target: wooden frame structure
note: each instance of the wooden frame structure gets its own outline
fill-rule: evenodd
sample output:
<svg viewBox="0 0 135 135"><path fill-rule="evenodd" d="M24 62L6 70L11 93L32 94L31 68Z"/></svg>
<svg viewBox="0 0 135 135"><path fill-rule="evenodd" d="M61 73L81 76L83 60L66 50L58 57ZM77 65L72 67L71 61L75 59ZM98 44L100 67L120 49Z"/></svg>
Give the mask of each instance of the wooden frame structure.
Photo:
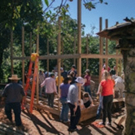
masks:
<svg viewBox="0 0 135 135"><path fill-rule="evenodd" d="M110 55L108 54L108 50L106 50L106 54L103 54L103 40L100 36L100 54L82 54L81 51L81 0L76 1L78 2L78 52L76 55L74 51L74 54L60 54L61 50L61 34L59 31L58 36L58 48L57 55L49 55L49 42L47 39L47 55L39 56L39 60L47 60L47 68L49 72L49 59L57 59L58 69L58 76L61 76L60 75L61 59L70 59L72 58L77 59L77 62L78 76L81 76L81 59L84 58L88 59L89 58L98 58L100 61L100 66L99 70L100 75L99 76L99 81L101 77L101 72L103 63L103 59L106 59L106 64L109 58L121 59L122 57L122 56L117 54L115 55ZM22 60L22 81L24 86L24 60L30 60L30 56L24 56L24 27L22 27L22 57L14 57L13 54L13 30L11 33L11 72L13 75L13 60ZM37 96L35 102L34 101L35 106L41 109L42 108L46 109L50 112L59 115L60 113L60 101L58 104L58 110L56 110L47 106L41 104L39 101L38 91L39 91L38 85L37 86ZM86 116L84 115L82 119L81 117L81 121L85 120L92 117L96 115L96 112L94 115L94 113L96 109L94 108L93 116L92 114L88 115L88 112L89 110L82 112L82 114L87 114ZM37 34L37 38L36 53L40 52L39 51L39 26L37 26L38 31ZM100 18L100 32L102 29L102 18ZM59 19L58 21L59 29L61 29L61 23ZM79 88L79 99L81 96L81 88ZM31 47L31 41L32 35L30 32L30 47ZM106 40L106 48L108 48L108 40ZM108 27L108 20L106 20L106 27ZM59 77L58 84L60 84L60 77ZM29 102L29 99L27 99L27 102ZM60 95L60 90L58 90L59 92ZM31 52L31 48L30 48L30 52ZM75 49L75 44L74 47ZM107 63L106 65L108 65ZM38 82L38 78L37 80ZM37 81L37 85L38 83ZM92 109L91 107L90 109ZM75 63L75 60L74 61Z"/></svg>

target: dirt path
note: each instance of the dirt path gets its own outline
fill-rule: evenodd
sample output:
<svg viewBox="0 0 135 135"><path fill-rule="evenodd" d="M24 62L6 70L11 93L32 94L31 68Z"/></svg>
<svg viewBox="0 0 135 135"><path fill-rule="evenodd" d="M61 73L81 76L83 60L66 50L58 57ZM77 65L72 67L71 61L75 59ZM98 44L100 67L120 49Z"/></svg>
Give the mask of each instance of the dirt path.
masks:
<svg viewBox="0 0 135 135"><path fill-rule="evenodd" d="M69 124L65 124L60 122L58 116L55 116L48 113L44 111L38 111L34 110L33 113L34 114L29 114L27 110L25 110L21 115L22 121L25 129L23 130L28 133L30 134L28 135L67 135L69 134L67 130ZM112 126L113 127L107 126L104 128L98 128L94 126L91 123L96 119L91 119L78 125L78 131L71 133L71 135L119 135L123 134L121 133L122 131L118 129L116 125L113 123ZM6 124L10 125L5 115L4 114L4 108L1 108L0 111L0 121ZM118 114L113 114L116 115L115 117L117 117ZM116 118L113 118L113 121L116 119Z"/></svg>

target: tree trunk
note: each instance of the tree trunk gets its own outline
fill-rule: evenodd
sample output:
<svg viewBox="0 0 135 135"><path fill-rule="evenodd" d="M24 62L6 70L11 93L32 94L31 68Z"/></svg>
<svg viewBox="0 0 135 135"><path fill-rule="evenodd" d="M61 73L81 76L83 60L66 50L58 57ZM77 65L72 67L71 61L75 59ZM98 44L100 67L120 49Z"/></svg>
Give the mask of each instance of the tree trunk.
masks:
<svg viewBox="0 0 135 135"><path fill-rule="evenodd" d="M135 133L135 49L132 49L128 50L124 50L122 51L124 63L124 67L125 79L125 97L126 113L126 117L125 126L124 135L134 135Z"/></svg>

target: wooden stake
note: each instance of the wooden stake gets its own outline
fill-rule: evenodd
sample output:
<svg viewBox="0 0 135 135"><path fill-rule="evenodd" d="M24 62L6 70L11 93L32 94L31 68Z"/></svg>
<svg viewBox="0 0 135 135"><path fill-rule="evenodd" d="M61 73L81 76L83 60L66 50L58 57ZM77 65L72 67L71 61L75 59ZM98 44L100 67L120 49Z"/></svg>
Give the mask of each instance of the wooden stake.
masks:
<svg viewBox="0 0 135 135"><path fill-rule="evenodd" d="M87 33L86 42L86 54L88 54L88 35ZM88 69L88 58L86 58L86 69Z"/></svg>
<svg viewBox="0 0 135 135"><path fill-rule="evenodd" d="M11 32L11 47L10 45L11 49L10 47L11 53L11 74L14 74L13 65L13 29Z"/></svg>
<svg viewBox="0 0 135 135"><path fill-rule="evenodd" d="M38 65L38 68L37 68L37 83L36 83L36 89L38 90L36 91L37 105L39 100L39 65ZM36 43L36 53L38 53L39 54L39 25L37 26L37 43ZM39 64L39 63L38 63Z"/></svg>
<svg viewBox="0 0 135 135"><path fill-rule="evenodd" d="M49 40L47 38L47 55L49 55ZM47 70L49 73L49 59L47 59Z"/></svg>
<svg viewBox="0 0 135 135"><path fill-rule="evenodd" d="M101 75L102 71L103 63L103 59L101 57L99 60L99 82L101 81L102 73ZM100 37L100 55L104 54L103 53L103 38ZM102 29L102 17L100 17L100 32Z"/></svg>
<svg viewBox="0 0 135 135"><path fill-rule="evenodd" d="M78 14L78 54L81 54L81 0L76 1L78 2L78 12L77 10ZM78 59L78 76L81 76L81 55ZM81 99L81 87L79 87L79 99Z"/></svg>
<svg viewBox="0 0 135 135"><path fill-rule="evenodd" d="M24 27L22 27L22 57L24 57ZM24 88L24 67L25 69L24 65L24 63L25 65L24 60L22 60L22 84Z"/></svg>
<svg viewBox="0 0 135 135"><path fill-rule="evenodd" d="M106 55L108 55L108 39L106 37ZM108 19L106 19L105 22L105 27L108 28ZM105 62L106 64L106 70L108 70L108 60L107 58Z"/></svg>
<svg viewBox="0 0 135 135"><path fill-rule="evenodd" d="M59 32L58 35L58 39L57 50L57 54L60 55L61 51L61 21L59 18L58 23ZM58 71L58 93L59 97L61 94L60 87L59 89L60 84L60 80L61 74L60 70L61 64L61 59L59 59L61 58L57 59ZM58 109L60 113L60 101L58 104Z"/></svg>

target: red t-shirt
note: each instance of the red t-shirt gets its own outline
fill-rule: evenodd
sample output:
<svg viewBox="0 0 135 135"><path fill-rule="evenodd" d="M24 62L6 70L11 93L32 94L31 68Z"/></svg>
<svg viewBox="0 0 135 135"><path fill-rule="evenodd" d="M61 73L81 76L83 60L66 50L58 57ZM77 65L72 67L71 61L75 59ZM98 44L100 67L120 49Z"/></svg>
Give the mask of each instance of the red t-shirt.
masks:
<svg viewBox="0 0 135 135"><path fill-rule="evenodd" d="M87 80L86 81L84 85L85 86L91 85L90 84L91 77L89 75L85 75L85 77L83 77Z"/></svg>
<svg viewBox="0 0 135 135"><path fill-rule="evenodd" d="M106 96L113 95L113 91L114 83L112 79L106 79L108 80L103 80L101 81L102 91L102 96Z"/></svg>

